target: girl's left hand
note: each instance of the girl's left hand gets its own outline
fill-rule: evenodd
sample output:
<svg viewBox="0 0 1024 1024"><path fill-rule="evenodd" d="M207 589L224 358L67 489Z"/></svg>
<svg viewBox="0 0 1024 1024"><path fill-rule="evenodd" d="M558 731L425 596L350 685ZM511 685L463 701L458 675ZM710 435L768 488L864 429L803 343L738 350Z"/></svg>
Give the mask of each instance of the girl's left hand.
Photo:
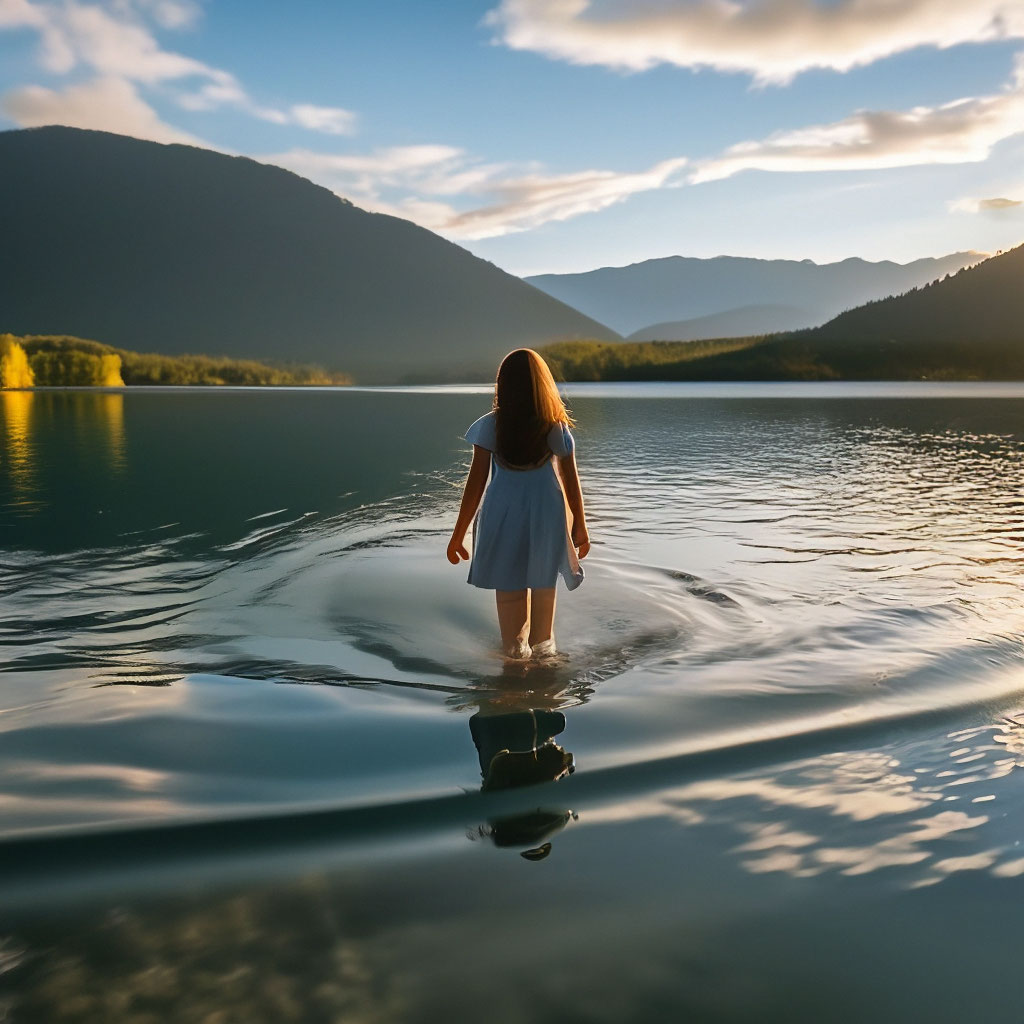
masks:
<svg viewBox="0 0 1024 1024"><path fill-rule="evenodd" d="M449 542L447 549L447 557L450 563L454 564L458 564L460 560L468 560L470 556L465 546L463 541L453 537Z"/></svg>
<svg viewBox="0 0 1024 1024"><path fill-rule="evenodd" d="M589 552L591 545L588 531L585 526L574 525L572 531L571 537L573 545L577 550L577 557L581 560L585 558Z"/></svg>

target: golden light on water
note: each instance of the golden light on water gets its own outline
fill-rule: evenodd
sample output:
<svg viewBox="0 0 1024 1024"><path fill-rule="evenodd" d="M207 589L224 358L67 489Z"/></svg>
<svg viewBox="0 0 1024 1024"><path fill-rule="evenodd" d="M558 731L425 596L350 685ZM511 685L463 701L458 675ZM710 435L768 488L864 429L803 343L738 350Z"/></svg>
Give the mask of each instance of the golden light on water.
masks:
<svg viewBox="0 0 1024 1024"><path fill-rule="evenodd" d="M125 467L124 395L118 393L103 393L83 396L93 400L95 407L94 419L106 435L106 448L111 468L116 471L122 471Z"/></svg>
<svg viewBox="0 0 1024 1024"><path fill-rule="evenodd" d="M4 420L4 445L2 462L6 464L14 492L15 505L26 504L34 488L34 474L32 440L32 415L34 396L31 391L1 391Z"/></svg>
<svg viewBox="0 0 1024 1024"><path fill-rule="evenodd" d="M123 394L90 392L68 394L38 393L28 390L0 390L0 403L4 424L0 467L9 479L12 493L12 505L23 510L35 502L38 484L37 445L39 433L71 402L76 432L79 438L89 437L86 449L97 453L111 472L120 473L126 469L126 441Z"/></svg>
<svg viewBox="0 0 1024 1024"><path fill-rule="evenodd" d="M82 392L68 396L72 402L77 431L80 437L88 435L90 439L89 448L101 453L111 470L118 472L124 469L125 459L124 396L120 393Z"/></svg>

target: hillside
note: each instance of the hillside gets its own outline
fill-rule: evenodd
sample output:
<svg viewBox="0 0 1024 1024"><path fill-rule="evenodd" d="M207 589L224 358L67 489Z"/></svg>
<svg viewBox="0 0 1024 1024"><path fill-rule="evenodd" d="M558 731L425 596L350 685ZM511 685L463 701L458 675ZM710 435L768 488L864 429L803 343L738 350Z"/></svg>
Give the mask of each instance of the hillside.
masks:
<svg viewBox="0 0 1024 1024"><path fill-rule="evenodd" d="M828 323L807 333L807 338L822 341L880 341L898 345L943 344L972 345L983 344L1001 344L1024 347L1024 249L1024 244L942 280L897 296L869 303L839 315Z"/></svg>
<svg viewBox="0 0 1024 1024"><path fill-rule="evenodd" d="M512 347L570 338L616 339L615 333L459 247L407 221L364 211L286 170L189 146L159 144L101 132L48 127L0 133L0 332L96 337L120 348L173 355L195 352L284 363L313 363L369 381L492 377L499 358Z"/></svg>
<svg viewBox="0 0 1024 1024"><path fill-rule="evenodd" d="M789 330L820 324L845 310L877 298L898 294L954 272L983 257L975 253L957 253L937 259L922 259L903 265L887 261L874 263L855 258L820 266L811 261L767 260L723 256L710 259L675 257L650 260L624 267L604 268L581 274L543 275L525 278L528 282L625 335L635 334L638 339L654 339L653 324L666 328L675 322L728 313L736 315L746 306L793 307L793 317L781 321L777 316L748 320L743 330L758 334L781 329ZM711 323L702 338L720 334L722 325ZM679 337L664 333L656 340L686 340L692 333Z"/></svg>
<svg viewBox="0 0 1024 1024"><path fill-rule="evenodd" d="M567 344L547 348L554 366L568 379L595 380L769 380L832 379L892 380L933 379L958 380L1024 380L1024 250L1022 246L944 279L900 296L870 303L841 315L819 328L770 336L678 343Z"/></svg>
<svg viewBox="0 0 1024 1024"><path fill-rule="evenodd" d="M765 304L741 307L723 312L686 320L663 322L646 327L629 335L626 341L689 341L772 333L816 326L821 318L799 307Z"/></svg>

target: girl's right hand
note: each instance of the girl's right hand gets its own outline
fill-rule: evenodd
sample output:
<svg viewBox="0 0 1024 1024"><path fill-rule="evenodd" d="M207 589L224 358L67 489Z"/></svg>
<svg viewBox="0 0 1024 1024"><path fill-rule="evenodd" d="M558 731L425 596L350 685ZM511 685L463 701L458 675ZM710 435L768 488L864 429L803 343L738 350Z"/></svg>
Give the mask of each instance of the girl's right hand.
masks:
<svg viewBox="0 0 1024 1024"><path fill-rule="evenodd" d="M454 564L458 564L460 560L468 560L470 556L468 551L465 546L463 541L453 536L448 545L447 550L447 557L450 563Z"/></svg>
<svg viewBox="0 0 1024 1024"><path fill-rule="evenodd" d="M574 525L572 531L571 537L573 545L577 550L577 557L581 560L585 558L589 552L591 545L588 531L584 525Z"/></svg>

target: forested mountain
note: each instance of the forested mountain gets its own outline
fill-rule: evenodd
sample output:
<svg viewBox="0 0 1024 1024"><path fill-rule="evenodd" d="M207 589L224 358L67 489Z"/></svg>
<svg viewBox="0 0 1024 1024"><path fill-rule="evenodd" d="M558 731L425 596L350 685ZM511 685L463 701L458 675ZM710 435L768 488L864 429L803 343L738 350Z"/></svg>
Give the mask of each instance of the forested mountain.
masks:
<svg viewBox="0 0 1024 1024"><path fill-rule="evenodd" d="M492 377L500 356L513 347L576 337L615 339L615 333L437 235L401 219L366 212L287 170L194 147L153 143L107 133L53 126L0 133L0 330L21 334L77 335L131 350L172 354L193 353L309 364L352 373L359 381Z"/></svg>
<svg viewBox="0 0 1024 1024"><path fill-rule="evenodd" d="M722 339L716 341L602 344L581 342L551 346L546 352L551 363L568 379L595 380L772 380L823 379L904 380L912 379L979 380L1024 380L1024 249L1024 245L942 280L895 297L873 302L845 313L818 328L766 337Z"/></svg>
<svg viewBox="0 0 1024 1024"><path fill-rule="evenodd" d="M525 278L532 284L625 335L631 335L637 340L679 340L714 337L727 333L762 333L816 326L845 310L871 300L898 294L958 270L984 257L976 253L958 253L935 259L921 259L905 265L889 262L872 263L855 258L820 266L811 261L769 260L722 256L711 259L676 257L649 260L626 267L604 268L580 274L544 275ZM744 321L739 332L714 321L701 326L710 333L693 334L691 324L677 322L728 313ZM743 308L765 306L762 318L743 317ZM790 307L790 315L778 317L778 306Z"/></svg>
<svg viewBox="0 0 1024 1024"><path fill-rule="evenodd" d="M858 342L879 341L895 344L1004 344L1024 348L1024 249L1022 245L944 279L896 296L869 303L843 313L824 325L807 333L807 337L824 341Z"/></svg>

